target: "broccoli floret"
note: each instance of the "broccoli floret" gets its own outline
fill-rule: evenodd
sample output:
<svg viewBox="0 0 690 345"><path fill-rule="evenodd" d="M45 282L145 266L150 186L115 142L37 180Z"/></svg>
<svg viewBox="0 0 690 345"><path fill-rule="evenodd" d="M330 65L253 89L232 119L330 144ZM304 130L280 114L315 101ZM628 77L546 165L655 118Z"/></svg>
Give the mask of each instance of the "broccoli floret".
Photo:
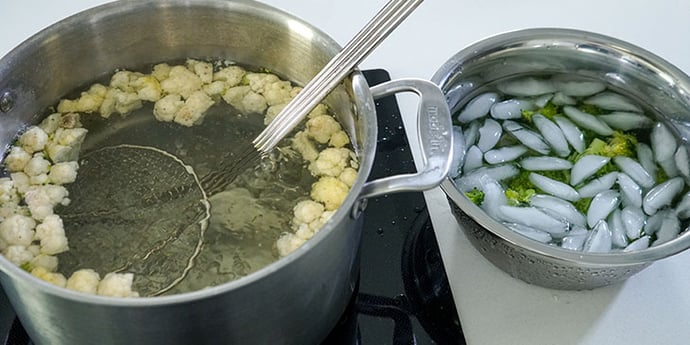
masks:
<svg viewBox="0 0 690 345"><path fill-rule="evenodd" d="M655 178L656 182L657 185L662 183L668 180L669 178L668 174L663 170L665 169L657 169Z"/></svg>
<svg viewBox="0 0 690 345"><path fill-rule="evenodd" d="M603 109L595 105L583 103L577 108L582 111L589 114L594 115L600 115L608 113Z"/></svg>
<svg viewBox="0 0 690 345"><path fill-rule="evenodd" d="M583 156L588 155L598 155L608 157L624 156L634 158L636 158L637 152L636 153L637 140L634 135L618 131L614 131L612 136L606 138L606 141L595 137L589 144L582 154L576 154L571 157L571 161L575 162L576 161Z"/></svg>
<svg viewBox="0 0 690 345"><path fill-rule="evenodd" d="M529 179L530 171L521 171L518 175L505 181L506 187L505 193L508 203L512 206L519 206L527 204L533 195L537 194L537 188Z"/></svg>
<svg viewBox="0 0 690 345"><path fill-rule="evenodd" d="M477 205L481 205L483 203L484 197L485 196L484 192L476 188L475 187L472 191L465 192L466 197L475 204Z"/></svg>
<svg viewBox="0 0 690 345"><path fill-rule="evenodd" d="M540 114L550 119L553 119L553 117L561 112L561 108L557 105L550 102L546 102L548 103L543 107L539 109L535 110L521 110L521 114L524 119L529 122L532 122L532 116L535 114Z"/></svg>

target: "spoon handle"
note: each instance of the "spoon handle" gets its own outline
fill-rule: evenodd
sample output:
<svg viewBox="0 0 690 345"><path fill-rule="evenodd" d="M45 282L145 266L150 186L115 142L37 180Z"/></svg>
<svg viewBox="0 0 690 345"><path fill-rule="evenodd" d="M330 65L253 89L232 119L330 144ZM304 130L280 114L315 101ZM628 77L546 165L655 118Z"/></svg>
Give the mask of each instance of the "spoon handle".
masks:
<svg viewBox="0 0 690 345"><path fill-rule="evenodd" d="M354 67L359 63L409 15L424 0L390 0L345 46L342 50L329 61L326 65L253 141L254 146L262 153L271 151L278 142L283 138L351 72Z"/></svg>

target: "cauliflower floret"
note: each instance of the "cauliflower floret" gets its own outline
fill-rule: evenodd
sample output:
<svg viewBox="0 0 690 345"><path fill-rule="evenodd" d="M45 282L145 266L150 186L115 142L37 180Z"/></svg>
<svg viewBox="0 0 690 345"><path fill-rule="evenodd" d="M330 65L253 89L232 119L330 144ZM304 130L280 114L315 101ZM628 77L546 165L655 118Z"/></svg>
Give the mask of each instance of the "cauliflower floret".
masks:
<svg viewBox="0 0 690 345"><path fill-rule="evenodd" d="M316 202L312 200L303 200L296 204L293 208L293 212L294 216L293 220L293 224L308 224L318 219L324 211L324 206L320 203Z"/></svg>
<svg viewBox="0 0 690 345"><path fill-rule="evenodd" d="M62 121L62 114L60 113L53 113L45 118L39 125L40 128L44 130L48 135L52 134L59 128Z"/></svg>
<svg viewBox="0 0 690 345"><path fill-rule="evenodd" d="M13 215L3 220L0 224L0 236L7 245L14 245L29 246L34 239L36 223L31 217L20 215Z"/></svg>
<svg viewBox="0 0 690 345"><path fill-rule="evenodd" d="M174 121L179 124L189 127L196 123L200 122L203 119L204 113L215 103L207 94L202 91L196 91L187 98L182 107L178 111L175 116Z"/></svg>
<svg viewBox="0 0 690 345"><path fill-rule="evenodd" d="M251 91L246 94L241 103L242 107L244 113L254 113L263 114L267 108L267 104L265 98L261 95L255 92Z"/></svg>
<svg viewBox="0 0 690 345"><path fill-rule="evenodd" d="M46 184L49 180L48 174L47 173L43 173L43 174L33 176L29 176L31 185L41 185Z"/></svg>
<svg viewBox="0 0 690 345"><path fill-rule="evenodd" d="M203 91L208 95L211 97L214 97L214 99L218 99L220 97L225 93L227 89L227 85L225 82L221 81L214 81L206 85L203 86Z"/></svg>
<svg viewBox="0 0 690 345"><path fill-rule="evenodd" d="M27 163L24 168L24 172L30 177L48 173L51 166L51 162L44 158L42 153L36 153Z"/></svg>
<svg viewBox="0 0 690 345"><path fill-rule="evenodd" d="M61 116L61 121L59 127L66 129L69 129L78 128L82 126L80 119L79 113L68 113Z"/></svg>
<svg viewBox="0 0 690 345"><path fill-rule="evenodd" d="M171 68L172 67L165 63L154 65L151 75L155 78L160 82L168 78L170 74Z"/></svg>
<svg viewBox="0 0 690 345"><path fill-rule="evenodd" d="M355 182L358 174L357 170L353 169L354 168L346 167L338 177L339 180L343 182L349 187L351 188L352 186Z"/></svg>
<svg viewBox="0 0 690 345"><path fill-rule="evenodd" d="M82 92L79 98L75 100L62 99L59 103L57 109L58 112L63 113L77 112L92 113L99 110L108 90L106 86L96 83L91 86L88 91Z"/></svg>
<svg viewBox="0 0 690 345"><path fill-rule="evenodd" d="M329 141L329 146L340 148L345 146L350 143L350 140L346 132L342 130L332 134Z"/></svg>
<svg viewBox="0 0 690 345"><path fill-rule="evenodd" d="M263 95L265 98L268 105L275 105L283 103L288 103L291 99L290 93L292 89L292 84L288 81L277 81L270 84L265 85Z"/></svg>
<svg viewBox="0 0 690 345"><path fill-rule="evenodd" d="M18 266L22 266L31 261L34 257L33 253L27 250L26 246L20 245L10 245L5 248L3 252L3 256L13 263Z"/></svg>
<svg viewBox="0 0 690 345"><path fill-rule="evenodd" d="M315 201L321 202L324 204L327 211L334 210L339 207L347 196L349 189L347 185L343 182L334 177L328 176L324 176L312 185L311 196Z"/></svg>
<svg viewBox="0 0 690 345"><path fill-rule="evenodd" d="M100 275L92 269L81 269L74 272L66 282L66 287L69 289L85 293L92 294L97 294L98 288L100 281Z"/></svg>
<svg viewBox="0 0 690 345"><path fill-rule="evenodd" d="M216 72L213 76L213 81L222 81L226 83L227 87L234 87L240 84L244 77L246 73L244 69L238 66L230 66L222 69Z"/></svg>
<svg viewBox="0 0 690 345"><path fill-rule="evenodd" d="M138 98L145 101L156 102L161 98L162 94L162 90L159 81L153 76L148 75L140 77L133 82L132 81L132 86L135 88Z"/></svg>
<svg viewBox="0 0 690 345"><path fill-rule="evenodd" d="M237 86L228 88L222 97L225 102L239 110L242 111L242 101L247 93L251 91L249 86L244 85L242 86Z"/></svg>
<svg viewBox="0 0 690 345"><path fill-rule="evenodd" d="M42 254L35 254L34 258L29 261L29 266L32 271L34 268L41 267L46 269L47 271L54 272L57 270L58 264L58 258L54 256L50 255ZM34 251L30 250L32 253Z"/></svg>
<svg viewBox="0 0 690 345"><path fill-rule="evenodd" d="M64 204L68 194L67 190L63 186L49 185L44 185L42 186L32 186L25 192L24 200L27 205L32 216L33 217L38 220L43 220L47 217L53 214L53 208L58 204L62 203Z"/></svg>
<svg viewBox="0 0 690 345"><path fill-rule="evenodd" d="M133 273L107 273L100 282L97 289L97 295L116 297L137 297L139 296L137 292L132 291Z"/></svg>
<svg viewBox="0 0 690 345"><path fill-rule="evenodd" d="M6 178L0 178L0 204L16 203L15 204L19 202L19 195L18 195L13 182L10 178L4 177Z"/></svg>
<svg viewBox="0 0 690 345"><path fill-rule="evenodd" d="M76 161L78 158L80 149L83 142L88 131L83 128L73 128L71 129L61 128L56 131L52 142L48 144L46 151L48 153L48 157L55 163L70 161Z"/></svg>
<svg viewBox="0 0 690 345"><path fill-rule="evenodd" d="M40 279L52 284L62 287L66 287L67 279L61 274L48 271L45 267L35 267L31 272L32 275Z"/></svg>
<svg viewBox="0 0 690 345"><path fill-rule="evenodd" d="M8 171L13 172L18 172L23 171L26 165L32 158L31 154L26 151L20 146L13 146L10 150L9 154L5 158L3 162Z"/></svg>
<svg viewBox="0 0 690 345"><path fill-rule="evenodd" d="M48 142L48 134L44 130L37 126L30 126L28 130L21 135L19 139L19 144L25 151L29 153L33 153L38 151L42 151Z"/></svg>
<svg viewBox="0 0 690 345"><path fill-rule="evenodd" d="M281 257L286 256L301 246L306 240L295 235L291 233L283 233L276 242L276 247Z"/></svg>
<svg viewBox="0 0 690 345"><path fill-rule="evenodd" d="M169 122L173 121L178 110L184 105L184 101L182 100L180 95L175 94L171 94L162 98L155 103L153 112L155 117L158 121Z"/></svg>
<svg viewBox="0 0 690 345"><path fill-rule="evenodd" d="M125 115L134 110L141 108L143 105L139 97L135 91L134 93L133 87L131 92L122 90L118 88L110 88L107 93L98 111L103 118L109 118L114 113Z"/></svg>
<svg viewBox="0 0 690 345"><path fill-rule="evenodd" d="M250 72L245 75L246 80L247 80L251 90L257 93L264 93L268 85L281 81L276 75L268 73L254 73Z"/></svg>
<svg viewBox="0 0 690 345"><path fill-rule="evenodd" d="M314 234L314 231L310 228L309 224L300 224L294 234L301 239L306 240L310 239Z"/></svg>
<svg viewBox="0 0 690 345"><path fill-rule="evenodd" d="M75 181L77 176L77 172L79 165L75 160L71 162L62 162L54 164L50 170L48 177L50 182L57 185L69 184Z"/></svg>
<svg viewBox="0 0 690 345"><path fill-rule="evenodd" d="M161 87L166 94L179 94L182 98L186 99L194 92L202 88L203 82L195 73L183 66L175 66L171 68L168 78L160 82Z"/></svg>
<svg viewBox="0 0 690 345"><path fill-rule="evenodd" d="M118 89L127 93L135 92L135 88L133 84L137 79L143 76L143 74L137 72L133 72L125 70L114 73L111 78L110 87Z"/></svg>
<svg viewBox="0 0 690 345"><path fill-rule="evenodd" d="M20 195L24 195L31 185L29 176L22 172L16 172L18 173L13 173L10 175L14 185L17 191Z"/></svg>
<svg viewBox="0 0 690 345"><path fill-rule="evenodd" d="M195 73L200 78L203 83L207 84L213 82L213 65L210 63L202 61L192 59L188 59L186 62L187 68Z"/></svg>
<svg viewBox="0 0 690 345"><path fill-rule="evenodd" d="M324 144L328 142L333 134L338 132L342 129L340 125L331 115L318 115L308 120L306 124L306 131L309 136L318 142Z"/></svg>
<svg viewBox="0 0 690 345"><path fill-rule="evenodd" d="M311 119L321 115L328 115L328 108L326 105L322 104L318 104L308 115L308 119Z"/></svg>
<svg viewBox="0 0 690 345"><path fill-rule="evenodd" d="M303 131L299 131L301 132L296 133L292 140L292 148L299 152L306 161L313 162L317 158L319 153L314 144L309 138L307 134Z"/></svg>
<svg viewBox="0 0 690 345"><path fill-rule="evenodd" d="M322 226L326 224L327 221L331 218L334 213L335 215L335 211L324 211L319 218L309 224L309 228L311 229L312 233L316 233Z"/></svg>
<svg viewBox="0 0 690 345"><path fill-rule="evenodd" d="M69 250L68 244L68 240L65 234L63 222L59 216L55 215L51 215L46 217L44 221L36 227L35 238L36 240L40 240L40 252L44 254L53 255L61 253Z"/></svg>
<svg viewBox="0 0 690 345"><path fill-rule="evenodd" d="M267 125L271 123L280 112L281 111L287 106L287 103L283 103L281 104L273 105L267 108L264 120L264 125Z"/></svg>
<svg viewBox="0 0 690 345"><path fill-rule="evenodd" d="M350 156L350 150L345 148L327 148L319 153L317 159L309 165L309 170L313 176L331 176L335 177L339 176L348 165L348 163Z"/></svg>

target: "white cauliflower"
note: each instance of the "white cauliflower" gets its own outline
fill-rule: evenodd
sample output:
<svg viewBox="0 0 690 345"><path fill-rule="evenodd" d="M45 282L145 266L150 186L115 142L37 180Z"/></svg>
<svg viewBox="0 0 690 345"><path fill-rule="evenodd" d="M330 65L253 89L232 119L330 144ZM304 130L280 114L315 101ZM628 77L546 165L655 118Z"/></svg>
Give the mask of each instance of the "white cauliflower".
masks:
<svg viewBox="0 0 690 345"><path fill-rule="evenodd" d="M310 162L315 161L319 153L314 143L310 140L308 135L304 131L300 131L292 138L292 142L291 146L298 152L302 155L303 159Z"/></svg>
<svg viewBox="0 0 690 345"><path fill-rule="evenodd" d="M42 185L48 182L49 178L47 173L43 173L43 174L33 176L29 176L31 186L32 185Z"/></svg>
<svg viewBox="0 0 690 345"><path fill-rule="evenodd" d="M141 73L124 70L118 71L111 76L110 85L111 88L116 88L127 93L131 93L135 91L134 82L139 78L143 76Z"/></svg>
<svg viewBox="0 0 690 345"><path fill-rule="evenodd" d="M268 85L281 81L276 75L268 73L256 73L250 72L245 74L245 78L253 91L259 93L264 93Z"/></svg>
<svg viewBox="0 0 690 345"><path fill-rule="evenodd" d="M38 151L42 151L48 142L48 134L41 128L37 126L32 126L19 137L19 144L25 151L29 153L33 153Z"/></svg>
<svg viewBox="0 0 690 345"><path fill-rule="evenodd" d="M283 233L276 242L276 247L278 251L280 256L282 257L286 256L301 246L307 240L302 238L301 238L292 233Z"/></svg>
<svg viewBox="0 0 690 345"><path fill-rule="evenodd" d="M318 142L322 144L328 143L332 135L340 131L341 131L341 126L332 116L328 115L318 115L314 117L309 119L306 124L306 133L312 138Z"/></svg>
<svg viewBox="0 0 690 345"><path fill-rule="evenodd" d="M60 287L66 287L67 279L61 274L48 271L45 267L35 267L31 272L32 275L40 279L52 284L56 285Z"/></svg>
<svg viewBox="0 0 690 345"><path fill-rule="evenodd" d="M19 245L27 247L31 244L34 238L36 224L35 220L30 217L16 214L6 218L0 223L0 236L7 245Z"/></svg>
<svg viewBox="0 0 690 345"><path fill-rule="evenodd" d="M348 168L343 169L342 173L338 176L338 179L343 182L349 187L351 188L355 182L358 174L358 171L353 168L349 167L346 167Z"/></svg>
<svg viewBox="0 0 690 345"><path fill-rule="evenodd" d="M262 114L267 108L266 102L263 96L251 90L250 86L242 85L244 86L239 86L228 88L223 96L224 100L243 114L254 113L258 113Z"/></svg>
<svg viewBox="0 0 690 345"><path fill-rule="evenodd" d="M337 209L342 203L347 196L349 188L345 183L334 177L328 176L324 176L312 185L311 196L313 200L323 203L328 211Z"/></svg>
<svg viewBox="0 0 690 345"><path fill-rule="evenodd" d="M69 129L80 128L82 125L80 121L80 117L79 113L66 113L61 116L61 121L59 126L60 128Z"/></svg>
<svg viewBox="0 0 690 345"><path fill-rule="evenodd" d="M59 103L57 109L58 113L70 113L74 112L91 113L98 111L105 98L108 89L106 86L96 83L91 86L88 91L82 92L79 98L74 100L63 99Z"/></svg>
<svg viewBox="0 0 690 345"><path fill-rule="evenodd" d="M296 204L293 208L293 212L294 216L293 220L293 224L308 224L316 220L321 216L324 211L324 207L323 204L316 202L312 200L303 200Z"/></svg>
<svg viewBox="0 0 690 345"><path fill-rule="evenodd" d="M188 59L186 62L187 68L192 71L200 78L203 83L208 84L213 81L213 66L211 63L192 59Z"/></svg>
<svg viewBox="0 0 690 345"><path fill-rule="evenodd" d="M47 217L53 214L53 208L58 204L68 204L68 191L63 186L49 185L33 186L28 188L24 196L24 200L32 216L33 217L38 220L43 220Z"/></svg>
<svg viewBox="0 0 690 345"><path fill-rule="evenodd" d="M86 128L73 128L69 129L65 128L59 128L55 133L53 140L47 145L46 152L48 153L48 157L55 163L70 161L76 161L78 158L80 149L88 131Z"/></svg>
<svg viewBox="0 0 690 345"><path fill-rule="evenodd" d="M40 254L34 256L29 262L29 266L31 269L39 267L45 268L47 271L54 272L57 270L58 264L58 258L54 256L45 254L38 253Z"/></svg>
<svg viewBox="0 0 690 345"><path fill-rule="evenodd" d="M19 202L19 196L15 188L14 183L11 178L4 177L6 178L0 178L0 205L4 204L13 203L15 204Z"/></svg>
<svg viewBox="0 0 690 345"><path fill-rule="evenodd" d="M160 82L168 78L170 74L171 68L167 63L162 63L154 66L151 75L155 78Z"/></svg>
<svg viewBox="0 0 690 345"><path fill-rule="evenodd" d="M15 188L20 195L24 195L31 185L29 176L22 172L16 172L18 173L13 173L10 175L13 182L13 184Z"/></svg>
<svg viewBox="0 0 690 345"><path fill-rule="evenodd" d="M109 118L114 113L118 113L122 115L125 115L133 111L142 107L143 105L139 97L132 87L132 91L124 91L118 88L110 88L106 94L104 99L99 109L100 115L105 118Z"/></svg>
<svg viewBox="0 0 690 345"><path fill-rule="evenodd" d="M30 262L34 257L33 253L26 248L28 247L21 245L9 245L4 249L2 254L10 261L16 265L21 266L26 264Z"/></svg>
<svg viewBox="0 0 690 345"><path fill-rule="evenodd" d="M71 162L63 162L57 163L52 166L48 175L50 183L60 185L72 183L76 180L77 176L77 172L79 165L75 160Z"/></svg>
<svg viewBox="0 0 690 345"><path fill-rule="evenodd" d="M328 115L328 108L326 105L322 104L318 104L308 115L308 119L311 119L321 115ZM293 90L293 93L295 89L299 90L301 90L302 89L295 88Z"/></svg>
<svg viewBox="0 0 690 345"><path fill-rule="evenodd" d="M53 113L45 118L39 125L40 128L44 130L48 135L52 134L59 128L62 121L62 114L60 113Z"/></svg>
<svg viewBox="0 0 690 345"><path fill-rule="evenodd" d="M238 86L228 88L222 97L225 102L239 110L242 111L242 101L247 94L251 91L251 87L244 85Z"/></svg>
<svg viewBox="0 0 690 345"><path fill-rule="evenodd" d="M31 159L32 155L19 146L13 146L8 154L4 159L3 163L8 171L13 172L18 172L23 171L26 165Z"/></svg>
<svg viewBox="0 0 690 345"><path fill-rule="evenodd" d="M150 75L142 76L133 81L132 85L136 91L138 98L144 101L155 102L159 100L162 96L162 89L158 80L154 77Z"/></svg>
<svg viewBox="0 0 690 345"><path fill-rule="evenodd" d="M171 94L162 98L155 103L153 112L155 117L158 121L169 122L173 121L178 110L184 105L184 101L182 99L180 95L175 94Z"/></svg>
<svg viewBox="0 0 690 345"><path fill-rule="evenodd" d="M309 224L310 229L315 233L316 232L335 214L335 210L330 210L332 211L327 211L323 212L319 218Z"/></svg>
<svg viewBox="0 0 690 345"><path fill-rule="evenodd" d="M98 295L115 297L137 297L139 296L137 292L132 291L133 274L129 273L108 273L103 278L98 285L97 292Z"/></svg>
<svg viewBox="0 0 690 345"><path fill-rule="evenodd" d="M288 81L278 81L265 85L264 88L263 95L266 100L267 104L271 106L279 104L288 103L291 99L290 93L292 89L292 84Z"/></svg>
<svg viewBox="0 0 690 345"><path fill-rule="evenodd" d="M348 163L350 156L350 150L346 148L326 148L325 150L321 151L315 161L312 162L309 166L309 170L313 176L331 176L335 177L339 176L348 165Z"/></svg>
<svg viewBox="0 0 690 345"><path fill-rule="evenodd" d="M161 81L160 85L164 92L168 94L179 94L182 98L187 99L192 93L201 89L203 83L200 77L188 69L184 66L175 66L170 69L168 78Z"/></svg>
<svg viewBox="0 0 690 345"><path fill-rule="evenodd" d="M207 94L202 91L194 91L187 99L182 107L178 111L175 116L174 121L179 124L189 127L196 123L201 122L205 113L214 103L214 102Z"/></svg>
<svg viewBox="0 0 690 345"><path fill-rule="evenodd" d="M69 250L68 244L68 240L65 234L63 222L59 216L55 215L51 215L46 217L42 223L36 226L35 239L40 241L40 252L44 254L53 255L61 253Z"/></svg>
<svg viewBox="0 0 690 345"><path fill-rule="evenodd" d="M309 224L300 224L294 234L299 238L305 240L305 241L309 239L314 236L314 231L310 228Z"/></svg>
<svg viewBox="0 0 690 345"><path fill-rule="evenodd" d="M238 66L231 66L218 70L213 76L213 81L223 81L229 87L235 87L241 83L246 73L244 69Z"/></svg>
<svg viewBox="0 0 690 345"><path fill-rule="evenodd" d="M223 95L226 91L228 87L226 83L222 81L215 81L203 86L203 90L206 94L215 99L217 99Z"/></svg>
<svg viewBox="0 0 690 345"><path fill-rule="evenodd" d="M332 134L329 140L328 144L333 147L340 148L345 146L350 143L350 140L346 132L342 130L341 130Z"/></svg>
<svg viewBox="0 0 690 345"><path fill-rule="evenodd" d="M283 103L281 104L273 105L267 108L264 120L264 125L267 125L271 123L277 116L287 105L287 103Z"/></svg>
<svg viewBox="0 0 690 345"><path fill-rule="evenodd" d="M97 294L98 289L100 281L100 275L92 269L81 269L74 272L66 282L66 287L69 289L85 293L92 294Z"/></svg>

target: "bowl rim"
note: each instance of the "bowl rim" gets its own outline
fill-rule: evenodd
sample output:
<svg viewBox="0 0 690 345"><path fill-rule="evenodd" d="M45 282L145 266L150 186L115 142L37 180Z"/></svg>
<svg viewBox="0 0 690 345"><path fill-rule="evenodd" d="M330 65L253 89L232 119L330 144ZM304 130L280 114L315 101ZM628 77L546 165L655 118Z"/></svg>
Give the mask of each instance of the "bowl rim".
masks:
<svg viewBox="0 0 690 345"><path fill-rule="evenodd" d="M529 41L532 49L545 49L547 42L565 42L570 45L587 44L613 51L624 57L640 63L656 72L674 88L680 89L685 96L685 103L690 104L690 77L678 68L660 57L640 47L613 37L582 30L563 28L530 28L501 33L478 41L464 48L450 58L436 71L431 80L445 92L444 86L463 71L463 65L470 61L481 58L484 54L505 46ZM626 252L620 251L604 253L590 253L565 249L537 241L516 233L487 215L482 209L460 193L452 178L448 177L441 183L441 188L451 202L455 203L463 212L484 229L515 246L543 256L568 262L593 266L623 266L647 263L674 255L690 248L690 231L684 230L673 240L643 250Z"/></svg>

